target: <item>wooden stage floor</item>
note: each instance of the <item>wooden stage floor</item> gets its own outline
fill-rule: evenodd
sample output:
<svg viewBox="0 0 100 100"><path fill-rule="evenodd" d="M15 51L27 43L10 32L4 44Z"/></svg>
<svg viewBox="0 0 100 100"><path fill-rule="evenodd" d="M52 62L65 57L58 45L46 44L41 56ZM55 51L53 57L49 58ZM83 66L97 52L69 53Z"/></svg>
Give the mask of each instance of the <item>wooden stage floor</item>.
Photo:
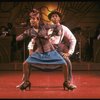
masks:
<svg viewBox="0 0 100 100"><path fill-rule="evenodd" d="M65 99L72 98L70 99L80 98L84 99L89 98L89 99L93 98L98 99L100 98L100 71L73 71L73 83L77 85L77 89L76 89L72 91L66 91L64 90L62 85L63 83L63 75L62 71L42 72L44 71L32 71L30 79L32 86L30 91L20 91L17 87L16 89L16 85L20 84L22 76L22 71L0 71L0 100L1 98L4 99L38 99L61 99L61 98Z"/></svg>

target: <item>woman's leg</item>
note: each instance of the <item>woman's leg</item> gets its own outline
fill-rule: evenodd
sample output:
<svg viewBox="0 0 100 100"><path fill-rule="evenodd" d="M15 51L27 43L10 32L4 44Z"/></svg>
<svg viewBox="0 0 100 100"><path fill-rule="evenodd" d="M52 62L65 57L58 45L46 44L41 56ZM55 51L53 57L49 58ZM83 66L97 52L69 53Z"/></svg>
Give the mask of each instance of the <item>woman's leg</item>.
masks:
<svg viewBox="0 0 100 100"><path fill-rule="evenodd" d="M25 61L23 63L23 76L22 81L29 81L30 73L30 64Z"/></svg>
<svg viewBox="0 0 100 100"><path fill-rule="evenodd" d="M30 64L25 61L24 60L23 67L23 74L22 83L16 86L16 87L21 89L22 90L26 90L28 87L30 89L31 88L31 84L29 80L30 74Z"/></svg>

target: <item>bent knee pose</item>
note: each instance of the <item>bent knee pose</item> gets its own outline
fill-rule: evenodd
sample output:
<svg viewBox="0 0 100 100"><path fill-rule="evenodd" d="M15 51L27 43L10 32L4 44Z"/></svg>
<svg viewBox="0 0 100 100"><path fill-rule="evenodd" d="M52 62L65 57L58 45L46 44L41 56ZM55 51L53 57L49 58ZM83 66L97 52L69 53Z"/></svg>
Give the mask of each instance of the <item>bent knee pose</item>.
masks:
<svg viewBox="0 0 100 100"><path fill-rule="evenodd" d="M30 22L31 26L28 30L24 31L24 33L18 36L17 36L16 40L19 41L20 41L26 38L26 37L30 37L34 40L31 42L37 46L37 47L35 51L30 55L29 56L24 62L23 65L23 78L22 83L17 86L19 88L22 90L24 90L28 88L30 89L31 85L31 83L29 79L30 75L30 65L33 64L53 64L60 65L60 63L63 67L63 69L67 67L67 63L66 62L63 58L55 49L51 43L50 38L49 34L48 36L48 31L50 27L47 25L41 22L40 15L39 11L35 9L33 9L31 13L30 11L29 17L30 15ZM67 70L68 69L64 70L64 81L67 81L68 80L66 76L67 74Z"/></svg>
<svg viewBox="0 0 100 100"><path fill-rule="evenodd" d="M69 58L69 56L73 54L74 52L75 47L76 43L76 40L74 36L70 30L65 26L60 24L61 15L60 13L56 11L52 11L48 16L48 17L54 24L55 25L57 26L59 32L58 32L54 30L50 30L47 32L51 32L47 34L53 33L52 34L52 36L50 38L51 43L53 44L55 48L57 48L56 50L62 55L66 62L67 62L68 66L65 66L63 69L64 73L65 81L63 84L64 87L68 87L68 89L72 90L76 88L76 85L72 84L72 64ZM31 40L28 46L29 52L30 56L31 55L33 48L32 40ZM64 45L68 45L68 43L69 42L69 48L65 48L67 47L65 46ZM64 43L65 44L61 44L61 42L64 40L65 40ZM65 41L67 40L68 42L66 43ZM60 48L58 47L59 45L60 47ZM67 71L69 72L66 72Z"/></svg>

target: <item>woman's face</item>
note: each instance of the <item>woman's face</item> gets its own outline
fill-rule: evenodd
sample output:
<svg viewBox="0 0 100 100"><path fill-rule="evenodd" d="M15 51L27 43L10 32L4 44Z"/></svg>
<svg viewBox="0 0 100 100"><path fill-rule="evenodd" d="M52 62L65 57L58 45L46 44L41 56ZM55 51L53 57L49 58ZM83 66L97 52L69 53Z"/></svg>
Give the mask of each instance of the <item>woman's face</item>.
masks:
<svg viewBox="0 0 100 100"><path fill-rule="evenodd" d="M31 26L38 26L39 24L39 18L36 16L30 18L30 22Z"/></svg>
<svg viewBox="0 0 100 100"><path fill-rule="evenodd" d="M51 19L51 21L55 24L59 23L60 21L60 16L59 18L58 14L52 14Z"/></svg>

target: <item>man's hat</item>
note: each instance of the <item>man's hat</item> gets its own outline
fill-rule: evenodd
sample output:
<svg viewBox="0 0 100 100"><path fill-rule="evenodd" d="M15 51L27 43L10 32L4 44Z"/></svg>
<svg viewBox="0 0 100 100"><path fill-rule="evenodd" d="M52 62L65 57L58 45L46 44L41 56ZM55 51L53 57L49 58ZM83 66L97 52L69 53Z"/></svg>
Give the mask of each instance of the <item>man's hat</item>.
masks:
<svg viewBox="0 0 100 100"><path fill-rule="evenodd" d="M51 11L48 15L48 19L50 20L52 15L55 14L56 14L61 18L62 17L60 12L56 11L58 10L55 10Z"/></svg>

